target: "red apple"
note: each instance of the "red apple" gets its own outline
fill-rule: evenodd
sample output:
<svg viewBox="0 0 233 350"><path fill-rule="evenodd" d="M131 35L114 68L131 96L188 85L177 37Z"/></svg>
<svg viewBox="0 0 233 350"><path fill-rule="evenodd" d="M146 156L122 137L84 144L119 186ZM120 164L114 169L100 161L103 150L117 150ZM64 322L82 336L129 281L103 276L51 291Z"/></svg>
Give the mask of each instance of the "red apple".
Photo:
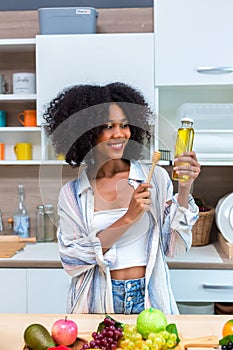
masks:
<svg viewBox="0 0 233 350"><path fill-rule="evenodd" d="M78 330L77 324L73 321L72 320L68 320L66 316L65 319L60 319L54 322L52 326L52 336L56 344L61 345L65 345L65 346L73 344L77 338Z"/></svg>

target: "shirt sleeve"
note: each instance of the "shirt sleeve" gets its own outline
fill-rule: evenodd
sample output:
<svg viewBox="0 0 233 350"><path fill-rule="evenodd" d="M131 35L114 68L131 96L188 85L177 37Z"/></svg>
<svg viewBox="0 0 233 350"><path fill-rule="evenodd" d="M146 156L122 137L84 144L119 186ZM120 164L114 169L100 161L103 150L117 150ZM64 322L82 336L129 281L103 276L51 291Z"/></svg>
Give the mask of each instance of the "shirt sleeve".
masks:
<svg viewBox="0 0 233 350"><path fill-rule="evenodd" d="M180 206L177 200L177 194L173 195L173 188L171 180L169 179L170 183L167 191L167 200L165 206L163 223L161 237L162 235L162 243L165 255L170 257L174 257L186 253L191 248L192 240L192 228L198 218L199 209L194 200L192 196L193 195L189 195L188 202L188 208Z"/></svg>

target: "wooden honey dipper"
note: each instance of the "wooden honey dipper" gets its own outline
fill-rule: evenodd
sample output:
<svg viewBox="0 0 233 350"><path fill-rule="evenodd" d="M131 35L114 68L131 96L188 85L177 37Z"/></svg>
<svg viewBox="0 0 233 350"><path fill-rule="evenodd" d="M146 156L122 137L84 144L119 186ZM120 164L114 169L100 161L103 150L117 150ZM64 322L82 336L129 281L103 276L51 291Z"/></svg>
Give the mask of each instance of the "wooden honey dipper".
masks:
<svg viewBox="0 0 233 350"><path fill-rule="evenodd" d="M152 166L151 168L146 182L149 183L150 183L155 167L160 159L161 157L161 153L159 151L155 151L153 154L152 159Z"/></svg>

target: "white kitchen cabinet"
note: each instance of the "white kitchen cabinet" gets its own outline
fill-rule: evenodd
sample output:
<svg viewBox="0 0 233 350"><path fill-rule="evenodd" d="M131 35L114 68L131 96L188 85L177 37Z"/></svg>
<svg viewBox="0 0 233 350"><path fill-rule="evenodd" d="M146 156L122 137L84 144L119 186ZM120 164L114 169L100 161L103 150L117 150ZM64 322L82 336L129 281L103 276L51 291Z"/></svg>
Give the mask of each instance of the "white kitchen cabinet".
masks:
<svg viewBox="0 0 233 350"><path fill-rule="evenodd" d="M0 268L0 278L1 282L0 293L0 313L27 313L27 301L26 278L26 269L22 269Z"/></svg>
<svg viewBox="0 0 233 350"><path fill-rule="evenodd" d="M157 99L156 111L159 116L158 124L159 148L170 151L173 159L174 155L174 148L177 130L180 126L181 117L187 116L193 119L196 133L194 140L194 147L201 165L220 166L233 166L233 152L232 148L233 128L233 117L228 123L224 119L224 113L219 113L219 129L214 124L216 116L208 112L208 117L204 116L205 120L202 124L200 116L193 115L191 110L187 110L187 114L180 116L179 111L184 104L203 104L207 105L216 104L233 104L233 50L231 34L233 30L231 15L233 8L233 3L227 0L220 1L202 0L157 0L154 7L155 22L155 88ZM206 67L206 70L200 70L199 67ZM224 150L220 147L225 146Z"/></svg>
<svg viewBox="0 0 233 350"><path fill-rule="evenodd" d="M196 269L188 270L190 269L170 269L171 278L171 282L176 301L179 302L217 302L232 302L232 295L233 289L232 274L233 276L232 270Z"/></svg>
<svg viewBox="0 0 233 350"><path fill-rule="evenodd" d="M25 109L36 109L36 94L13 94L13 73L18 72L36 72L35 51L35 39L0 39L0 52L1 74L4 74L8 89L9 92L5 94L0 94L0 109L7 111L7 127L0 127L0 142L5 144L5 160L0 160L0 165L11 164L36 164L40 162L41 156L41 136L40 127L27 128L22 126L17 119L17 115ZM17 142L28 142L32 143L32 150L33 156L31 161L17 161L13 148Z"/></svg>
<svg viewBox="0 0 233 350"><path fill-rule="evenodd" d="M233 41L232 37L233 27L232 15L233 11L233 2L228 0L156 0L154 7L155 43L155 77L157 86L188 85L200 85L233 84Z"/></svg>
<svg viewBox="0 0 233 350"><path fill-rule="evenodd" d="M47 268L45 269L36 268L32 269L27 269L27 313L66 313L66 305L68 293L70 282L70 278L66 272L62 269L51 269Z"/></svg>
<svg viewBox="0 0 233 350"><path fill-rule="evenodd" d="M60 92L65 88L77 84L105 84L116 81L125 82L141 90L149 104L154 108L154 35L151 33L141 33L129 34L124 34L56 35L40 35L36 37L37 82L37 101L38 117L40 117L38 124L42 122L42 116L45 109L49 102ZM50 158L49 154L45 152L45 160ZM46 144L46 137L43 143Z"/></svg>

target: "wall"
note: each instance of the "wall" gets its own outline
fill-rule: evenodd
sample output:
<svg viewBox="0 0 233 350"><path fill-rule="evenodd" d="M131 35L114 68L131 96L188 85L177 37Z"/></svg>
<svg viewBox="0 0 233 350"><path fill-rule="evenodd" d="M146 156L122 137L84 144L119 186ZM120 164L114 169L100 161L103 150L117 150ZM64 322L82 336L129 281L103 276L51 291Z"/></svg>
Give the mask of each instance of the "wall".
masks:
<svg viewBox="0 0 233 350"><path fill-rule="evenodd" d="M97 24L97 33L125 33L142 32L153 32L153 8L130 8L132 9L123 8L121 9L98 9L99 14ZM38 11L0 11L0 38L28 38L35 37L35 35L39 34L39 30Z"/></svg>
<svg viewBox="0 0 233 350"><path fill-rule="evenodd" d="M9 0L11 1L0 0L0 11L8 11L12 10L16 11L27 10L36 10L43 7L83 7L106 8L114 8L151 7L153 6L153 0L93 0L38 0L34 1L28 0Z"/></svg>

